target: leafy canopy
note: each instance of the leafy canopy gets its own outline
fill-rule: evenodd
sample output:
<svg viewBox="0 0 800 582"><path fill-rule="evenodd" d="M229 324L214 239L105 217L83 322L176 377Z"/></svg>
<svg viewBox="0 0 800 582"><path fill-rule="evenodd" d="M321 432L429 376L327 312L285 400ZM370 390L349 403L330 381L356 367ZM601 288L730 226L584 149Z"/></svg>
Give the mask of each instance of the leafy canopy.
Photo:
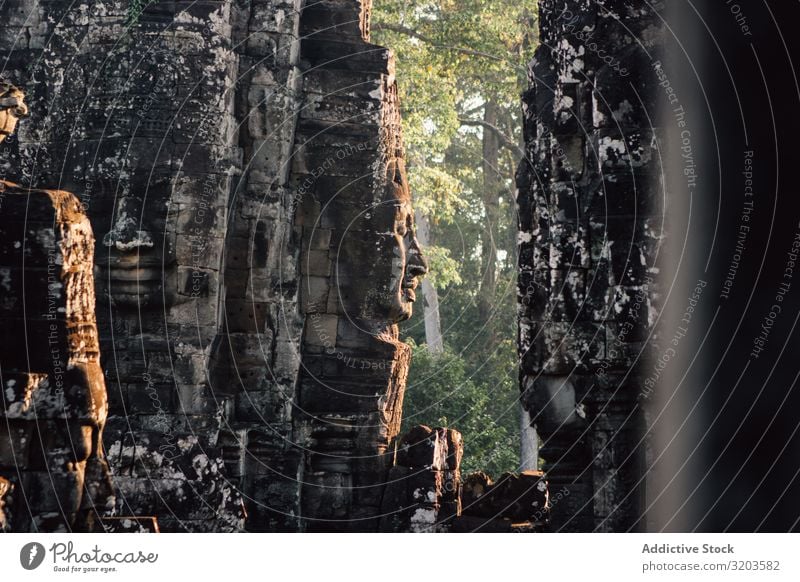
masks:
<svg viewBox="0 0 800 582"><path fill-rule="evenodd" d="M536 0L375 0L372 19L373 40L395 51L409 176L417 213L427 216L432 236L425 250L431 266L431 279L439 294L445 352L437 356L426 351L421 307L402 330L415 349L404 408L405 428L415 424L446 425L462 431L465 441L465 471L482 469L494 473L518 469L519 422L516 347L516 271L515 267L516 217L513 198L513 176L521 154L521 122L519 93L527 86L526 66L536 43ZM488 131L492 131L502 145L494 168L499 177L499 191L485 192L483 145ZM487 201L495 201L500 209L496 224L487 225ZM493 129L485 126L484 115L488 102L498 111ZM496 286L484 289L481 283L489 265L496 272ZM493 306L488 316L477 308L482 294ZM497 252L486 252L489 238Z"/></svg>

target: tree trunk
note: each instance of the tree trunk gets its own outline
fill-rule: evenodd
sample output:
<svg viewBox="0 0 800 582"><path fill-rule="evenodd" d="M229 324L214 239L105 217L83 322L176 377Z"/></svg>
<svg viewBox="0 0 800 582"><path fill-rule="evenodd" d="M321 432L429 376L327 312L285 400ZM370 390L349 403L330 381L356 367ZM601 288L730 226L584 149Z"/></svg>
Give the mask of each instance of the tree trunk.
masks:
<svg viewBox="0 0 800 582"><path fill-rule="evenodd" d="M442 353L444 350L439 309L438 292L428 277L422 280L422 289L426 343L429 351L433 353ZM431 244L430 226L426 216L420 213L416 216L417 232L417 237L423 249Z"/></svg>
<svg viewBox="0 0 800 582"><path fill-rule="evenodd" d="M531 424L531 420L529 412L521 405L519 405L520 411L520 471L531 470L538 470L538 436L535 429Z"/></svg>
<svg viewBox="0 0 800 582"><path fill-rule="evenodd" d="M497 136L494 132L484 129L482 139L483 201L485 216L485 225L482 237L482 255L484 263L484 271L478 301L478 308L481 326L486 325L490 320L494 301L497 275L496 271L497 253L496 237L499 214L499 198L501 186L500 176L498 170L500 144ZM484 111L484 121L493 126L497 126L498 112L498 105L490 98L486 104Z"/></svg>
<svg viewBox="0 0 800 582"><path fill-rule="evenodd" d="M519 222L515 191L513 189L508 193L507 204L507 223L513 227L507 229L506 242L505 242L509 255L508 263L513 270L517 268L518 255L517 242L518 232L516 226ZM515 178L515 172L520 160L516 158L512 152L507 152L506 168L510 169L510 174L512 178L512 185Z"/></svg>

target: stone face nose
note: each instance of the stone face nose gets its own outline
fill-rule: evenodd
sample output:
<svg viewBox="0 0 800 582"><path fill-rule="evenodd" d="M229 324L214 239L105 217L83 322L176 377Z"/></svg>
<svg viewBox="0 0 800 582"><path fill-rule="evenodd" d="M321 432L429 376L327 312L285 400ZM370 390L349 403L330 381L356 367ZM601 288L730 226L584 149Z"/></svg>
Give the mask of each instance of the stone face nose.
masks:
<svg viewBox="0 0 800 582"><path fill-rule="evenodd" d="M423 278L429 271L429 264L426 257L425 257L416 237L413 237L409 250L409 255L408 259L407 272L410 276Z"/></svg>
<svg viewBox="0 0 800 582"><path fill-rule="evenodd" d="M103 236L103 245L122 252L138 250L144 248L151 248L155 245L150 231L141 228L143 224L140 218L141 213L135 211L135 205L131 199L125 197L120 203L116 219L110 231Z"/></svg>

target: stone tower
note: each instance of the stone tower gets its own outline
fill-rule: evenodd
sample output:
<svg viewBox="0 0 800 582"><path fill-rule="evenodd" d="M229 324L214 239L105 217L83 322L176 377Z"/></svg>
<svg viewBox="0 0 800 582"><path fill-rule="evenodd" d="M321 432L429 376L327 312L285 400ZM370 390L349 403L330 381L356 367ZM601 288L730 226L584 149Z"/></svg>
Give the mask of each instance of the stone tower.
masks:
<svg viewBox="0 0 800 582"><path fill-rule="evenodd" d="M517 202L519 213L519 347L522 400L543 443L540 452L552 489L569 491L552 509L552 528L556 531L623 531L637 528L641 514L645 463L644 418L640 404L647 396L644 367L651 357L655 316L659 312L658 251L663 232L663 213L657 99L661 95L653 65L659 60L663 33L657 5L619 0L543 0L539 3L540 45L529 67L531 87L523 96L526 154L517 174Z"/></svg>
<svg viewBox="0 0 800 582"><path fill-rule="evenodd" d="M100 519L114 508L114 496L102 441L108 410L106 387L99 359L99 344L96 324L93 270L94 239L91 226L76 197L65 191L27 189L0 179L0 315L5 329L0 340L0 500L0 531L32 532L102 531ZM2 82L0 86L0 141L13 133L17 119L28 114L21 90Z"/></svg>

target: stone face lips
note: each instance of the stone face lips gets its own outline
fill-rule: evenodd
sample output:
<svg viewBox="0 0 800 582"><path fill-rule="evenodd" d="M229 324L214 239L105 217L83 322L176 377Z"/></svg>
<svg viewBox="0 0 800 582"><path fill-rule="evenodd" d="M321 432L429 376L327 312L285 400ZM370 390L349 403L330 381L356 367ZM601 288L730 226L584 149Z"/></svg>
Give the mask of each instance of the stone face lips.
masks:
<svg viewBox="0 0 800 582"><path fill-rule="evenodd" d="M519 211L519 347L522 399L544 443L541 453L552 488L570 492L553 507L552 528L565 531L624 530L636 526L641 510L638 487L644 464L642 415L638 405L643 365L651 355L647 340L659 308L655 260L660 240L662 190L656 148L658 132L649 121L659 119L655 104L659 88L652 72L652 62L659 57L663 26L654 8L626 2L542 1L540 5L541 44L530 64L531 87L523 96L526 155L517 173L517 203Z"/></svg>

